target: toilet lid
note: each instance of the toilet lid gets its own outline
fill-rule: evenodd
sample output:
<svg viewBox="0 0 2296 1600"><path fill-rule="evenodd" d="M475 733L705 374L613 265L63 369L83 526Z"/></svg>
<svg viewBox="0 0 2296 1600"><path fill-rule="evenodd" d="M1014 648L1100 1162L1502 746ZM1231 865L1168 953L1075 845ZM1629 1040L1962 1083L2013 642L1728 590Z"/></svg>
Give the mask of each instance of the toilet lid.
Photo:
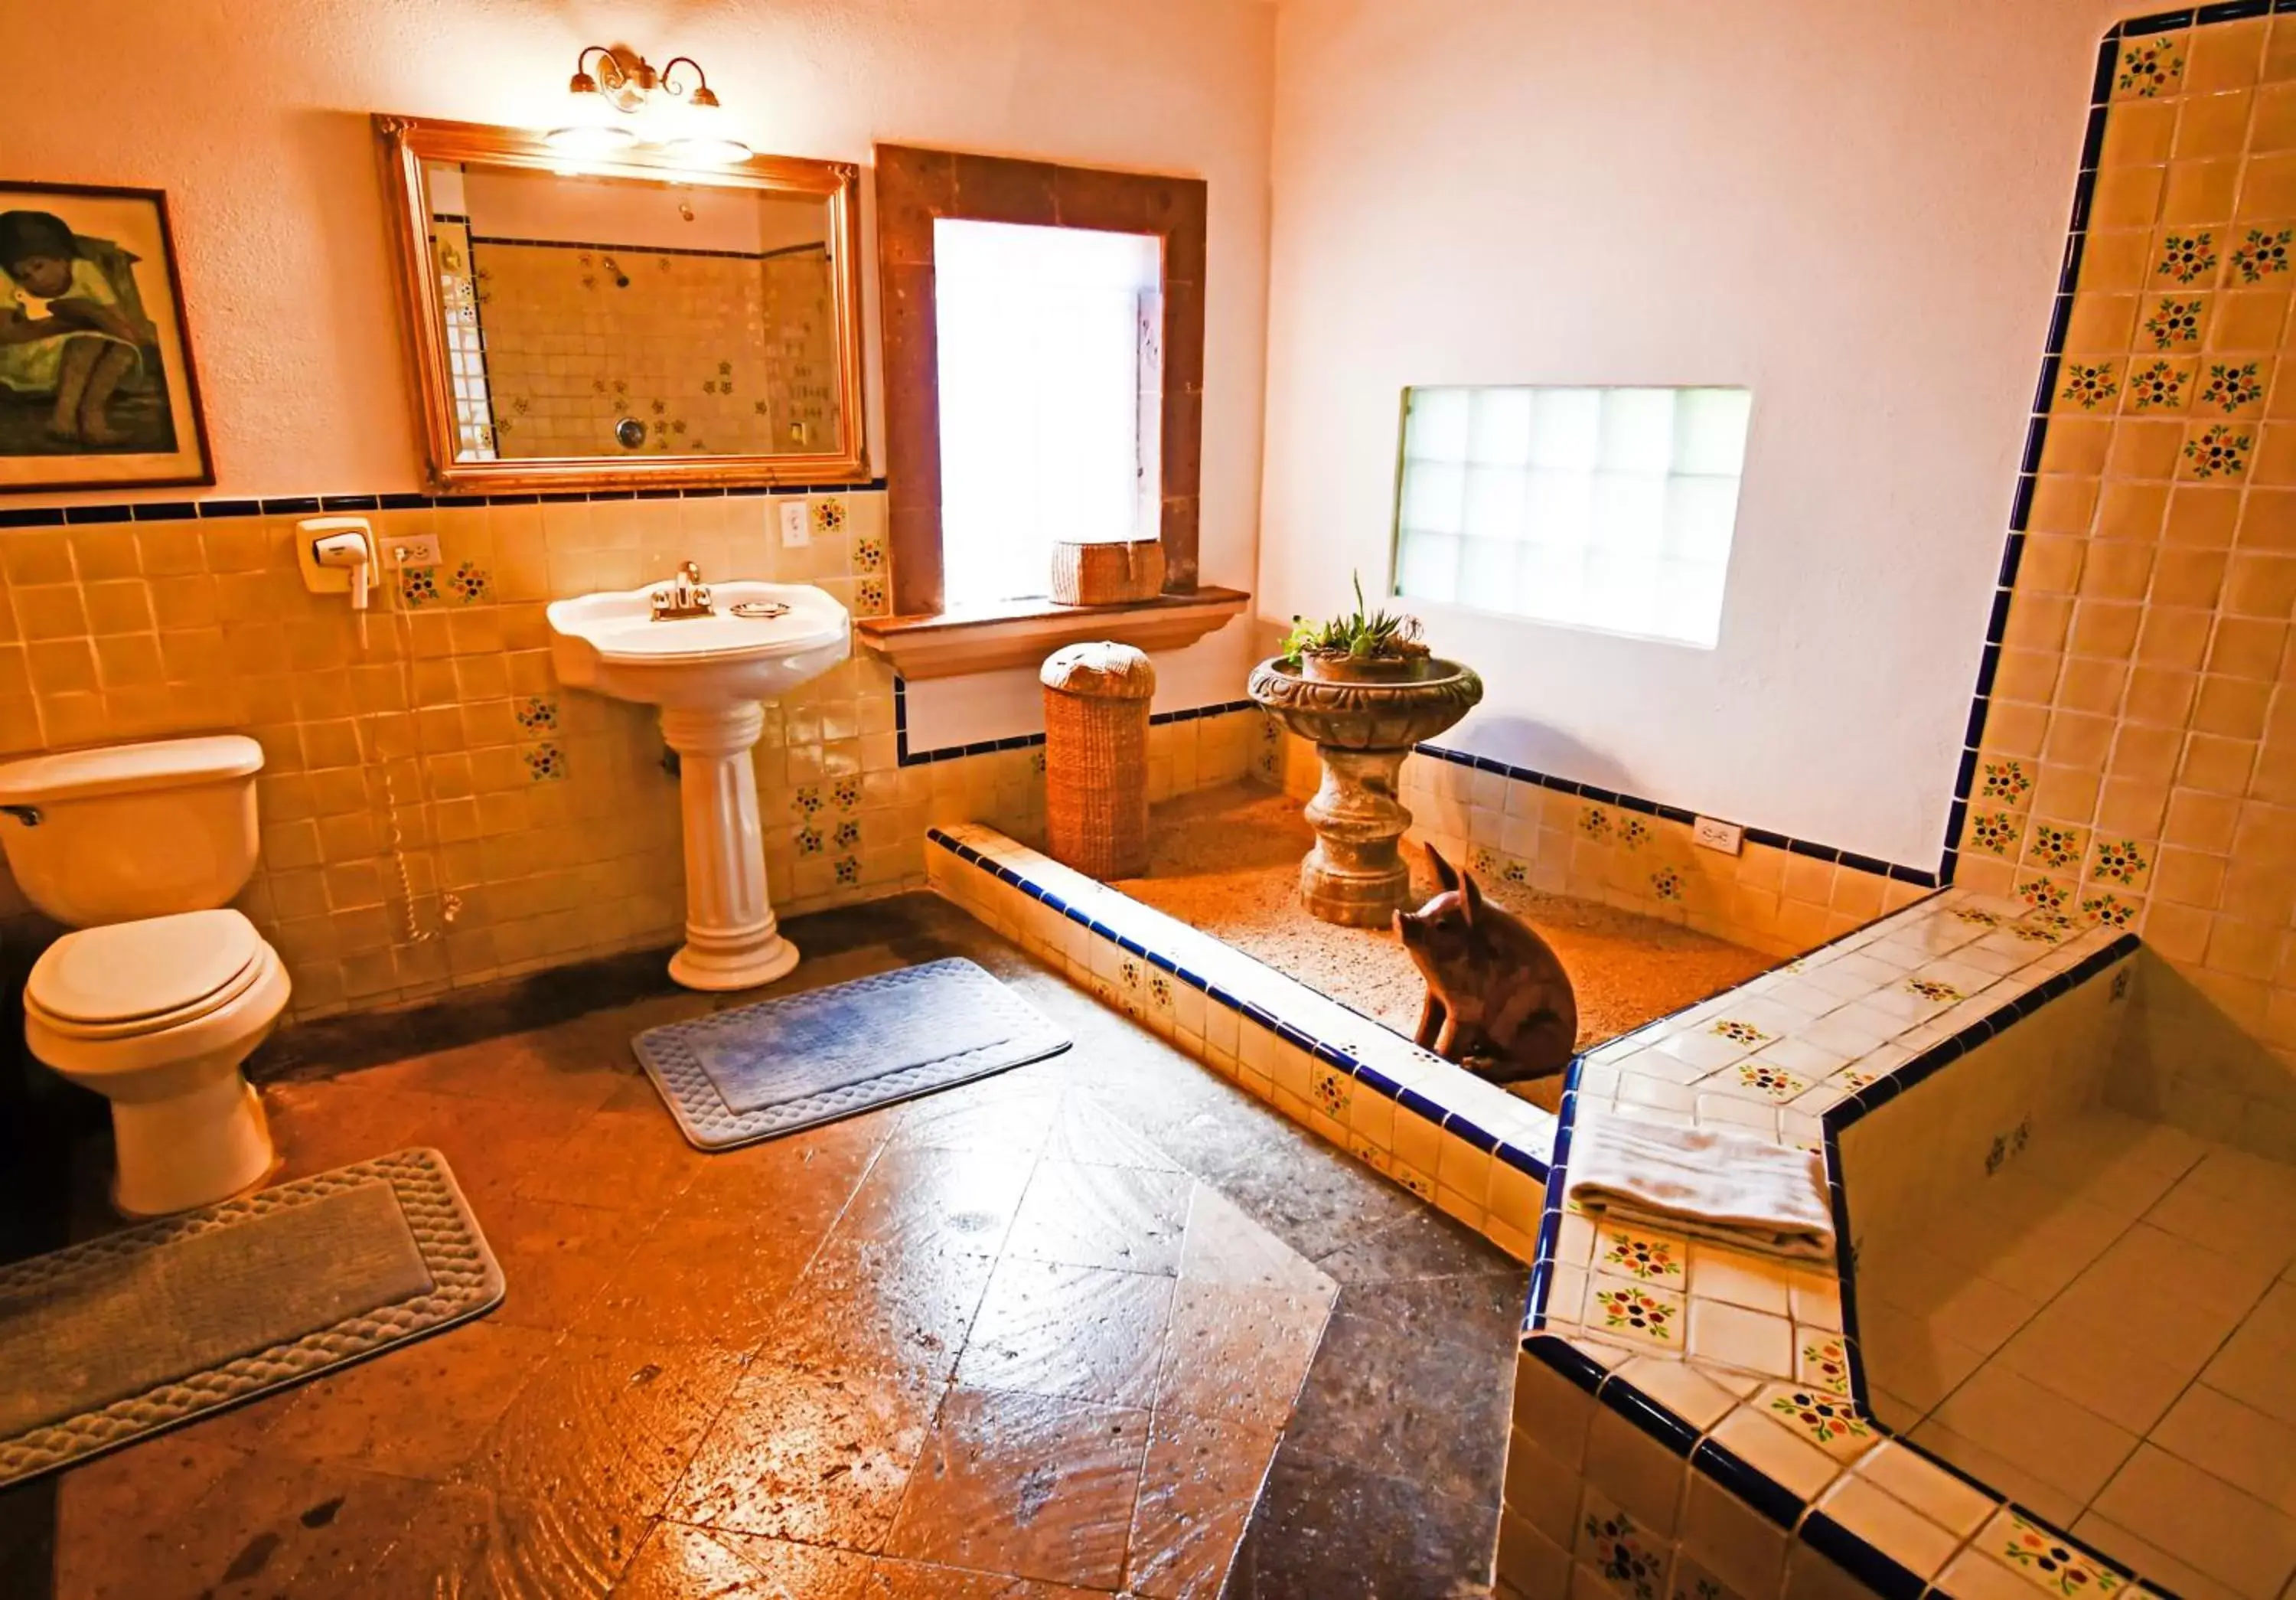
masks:
<svg viewBox="0 0 2296 1600"><path fill-rule="evenodd" d="M262 947L254 925L236 909L193 912L95 927L66 934L48 948L34 964L26 989L27 1000L50 1016L72 1023L119 1023L184 1011L226 991L254 964Z"/></svg>

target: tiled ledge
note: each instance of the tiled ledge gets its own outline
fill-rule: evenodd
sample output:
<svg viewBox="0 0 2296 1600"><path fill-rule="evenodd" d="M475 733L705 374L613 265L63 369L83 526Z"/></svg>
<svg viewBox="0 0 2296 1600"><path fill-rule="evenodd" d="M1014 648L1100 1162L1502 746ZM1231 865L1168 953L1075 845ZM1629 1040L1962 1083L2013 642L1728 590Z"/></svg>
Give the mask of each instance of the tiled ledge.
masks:
<svg viewBox="0 0 2296 1600"><path fill-rule="evenodd" d="M926 849L928 882L1006 937L1063 967L1075 981L1309 1128L1524 1259L1530 1261L1557 1121L1551 1113L1474 1077L1373 1021L1210 937L982 825L931 829Z"/></svg>
<svg viewBox="0 0 2296 1600"><path fill-rule="evenodd" d="M1851 1235L1836 1145L1840 1131L2069 990L2126 962L2136 940L1955 888L1730 991L1589 1053L1565 1093L1519 1376L1500 1562L1501 1594L1563 1593L1574 1565L1671 1573L1671 1595L1798 1599L1855 1588L1886 1596L2030 1600L2032 1585L2065 1594L2135 1592L2133 1577L1962 1473L1888 1433L1866 1407L1849 1268ZM1825 1152L1843 1259L1831 1268L1797 1268L1657 1233L1599 1226L1562 1203L1572 1128L1587 1104L1673 1124L1731 1123Z"/></svg>

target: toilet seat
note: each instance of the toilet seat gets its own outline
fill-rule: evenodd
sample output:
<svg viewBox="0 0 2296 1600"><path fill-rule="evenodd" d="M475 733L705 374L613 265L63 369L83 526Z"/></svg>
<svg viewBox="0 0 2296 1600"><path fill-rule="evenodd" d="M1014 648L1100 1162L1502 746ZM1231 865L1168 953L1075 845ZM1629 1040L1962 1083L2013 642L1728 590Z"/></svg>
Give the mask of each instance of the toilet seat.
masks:
<svg viewBox="0 0 2296 1600"><path fill-rule="evenodd" d="M56 1035L86 1041L135 1038L193 1024L229 1005L260 982L274 956L247 917L234 909L186 913L81 930L61 937L35 962L24 991L27 1013Z"/></svg>

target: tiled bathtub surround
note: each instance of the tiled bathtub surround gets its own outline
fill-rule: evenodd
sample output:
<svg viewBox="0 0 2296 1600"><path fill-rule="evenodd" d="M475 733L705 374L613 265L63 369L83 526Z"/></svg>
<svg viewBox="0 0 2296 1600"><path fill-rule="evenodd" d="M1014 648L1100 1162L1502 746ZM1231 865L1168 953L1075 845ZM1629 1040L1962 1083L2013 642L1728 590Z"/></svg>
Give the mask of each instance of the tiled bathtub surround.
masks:
<svg viewBox="0 0 2296 1600"><path fill-rule="evenodd" d="M676 789L651 709L561 690L551 673L543 607L552 598L653 580L689 556L704 570L817 583L858 611L882 611L883 492L814 494L809 545L784 550L773 523L780 496L747 495L404 504L356 496L324 507L371 515L381 544L426 531L442 541L439 564L395 573L362 624L338 596L307 593L291 554L297 519L322 510L317 502L207 503L194 517L109 507L0 514L0 755L200 732L244 730L264 745L262 861L241 903L288 958L299 1016L391 1003L588 956L676 942L685 907ZM934 822L988 819L1024 835L1040 825L1043 777L1028 749L903 767L890 670L859 655L768 710L756 761L770 882L779 908L799 911L921 884L923 829ZM1216 782L1240 775L1248 754L1247 718L1160 726L1153 744L1158 781ZM0 872L0 952L18 969L49 933ZM403 884L390 849L395 829L406 861Z"/></svg>
<svg viewBox="0 0 2296 1600"><path fill-rule="evenodd" d="M2102 44L2061 292L2051 327L1956 807L1958 882L2139 931L2164 968L2143 989L2115 1100L2130 1109L2284 1160L2296 1157L2296 661L2289 636L2296 589L2296 364L2290 359L2296 235L2296 12L2259 4L2203 7L2124 24Z"/></svg>
<svg viewBox="0 0 2296 1600"><path fill-rule="evenodd" d="M1861 1399L1860 1306L1844 1295L1842 1276L1649 1231L1602 1227L1559 1203L1572 1119L1588 1101L1663 1122L1727 1122L1833 1152L1869 1145L1869 1178L1909 1191L1930 1156L1983 1164L1997 1139L2067 1121L2098 1094L2104 1033L2122 1022L2136 939L1963 888L1946 890L1734 990L1595 1050L1576 1068L1560 1125L1317 994L983 827L934 832L927 867L935 888L1035 951L1062 959L1072 977L1316 1131L1522 1254L1527 1180L1544 1170L1529 1324L1519 1371L1498 1565L1501 1595L1720 1597L1945 1594L1960 1600L2136 1589L2129 1577L2035 1515L1888 1435L1892 1400ZM1956 1064L1982 1087L1914 1141L1855 1138L1860 1117L1878 1108L1923 1106ZM1836 1183L1837 1213L1848 1238L1857 1225Z"/></svg>
<svg viewBox="0 0 2296 1600"><path fill-rule="evenodd" d="M1935 875L1750 828L1739 856L1694 846L1691 813L1429 746L1406 759L1399 796L1414 818L1411 835L1485 875L1657 916L1778 956L1798 953L1911 903L1936 886ZM1260 775L1305 800L1320 779L1314 747L1270 726L1257 765Z"/></svg>

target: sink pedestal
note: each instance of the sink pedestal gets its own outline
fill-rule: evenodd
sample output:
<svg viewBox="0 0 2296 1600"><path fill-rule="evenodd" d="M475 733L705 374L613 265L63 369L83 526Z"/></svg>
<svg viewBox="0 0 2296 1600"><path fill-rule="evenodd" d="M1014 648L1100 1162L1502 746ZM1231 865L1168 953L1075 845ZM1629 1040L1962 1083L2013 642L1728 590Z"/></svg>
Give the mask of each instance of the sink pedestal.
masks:
<svg viewBox="0 0 2296 1600"><path fill-rule="evenodd" d="M768 900L756 787L750 753L763 732L763 710L758 703L663 707L660 716L666 743L679 756L687 907L685 944L669 961L669 975L685 987L704 990L735 990L766 984L787 973L799 962L799 949L781 935Z"/></svg>

